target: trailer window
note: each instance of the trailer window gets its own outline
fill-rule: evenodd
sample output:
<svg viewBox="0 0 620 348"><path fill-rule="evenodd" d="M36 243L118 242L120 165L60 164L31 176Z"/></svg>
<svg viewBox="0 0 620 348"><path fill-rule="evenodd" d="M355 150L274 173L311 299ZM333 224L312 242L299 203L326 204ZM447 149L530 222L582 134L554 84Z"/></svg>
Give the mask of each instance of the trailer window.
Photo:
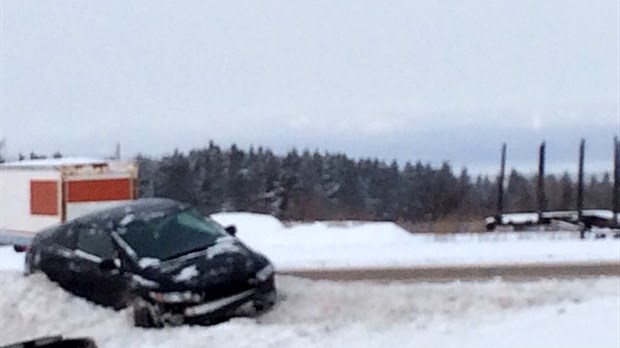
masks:
<svg viewBox="0 0 620 348"><path fill-rule="evenodd" d="M58 185L58 181L35 180L30 181L30 213L33 215L42 215L57 216L59 212Z"/></svg>

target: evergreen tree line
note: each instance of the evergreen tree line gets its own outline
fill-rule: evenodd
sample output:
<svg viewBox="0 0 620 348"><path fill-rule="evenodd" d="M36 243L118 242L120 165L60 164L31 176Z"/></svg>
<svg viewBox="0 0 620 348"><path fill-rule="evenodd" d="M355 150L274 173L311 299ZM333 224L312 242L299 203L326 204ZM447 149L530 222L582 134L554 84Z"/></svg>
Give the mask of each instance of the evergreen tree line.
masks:
<svg viewBox="0 0 620 348"><path fill-rule="evenodd" d="M226 150L211 142L208 147L191 151L187 154L178 151L162 158L138 157L140 179L140 196L145 197L167 197L192 204L207 214L222 211L244 211L270 214L285 220L295 221L354 219L420 222L431 222L446 218L477 220L495 213L497 196L497 178L485 175L471 176L465 168L457 172L446 162L437 168L420 162L404 164L401 168L396 161L388 162L376 159L352 159L343 154L291 150L283 157L261 147L245 151L233 145ZM533 211L537 210L536 175L525 175L513 169L507 177L505 211ZM571 175L565 173L559 176L551 175L546 176L547 209L552 210L570 210L576 207L576 181ZM585 208L611 209L613 183L608 172L601 176L591 176L585 184Z"/></svg>

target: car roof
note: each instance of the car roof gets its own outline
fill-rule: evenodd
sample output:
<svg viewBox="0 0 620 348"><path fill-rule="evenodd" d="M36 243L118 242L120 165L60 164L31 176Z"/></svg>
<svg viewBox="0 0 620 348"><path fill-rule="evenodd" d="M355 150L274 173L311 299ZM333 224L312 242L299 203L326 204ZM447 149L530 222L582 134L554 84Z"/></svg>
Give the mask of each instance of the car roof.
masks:
<svg viewBox="0 0 620 348"><path fill-rule="evenodd" d="M77 223L94 223L98 224L108 222L117 223L128 215L132 214L138 217L156 213L165 213L187 209L188 205L171 199L161 198L143 198L136 200L130 201L117 204L110 208L102 209L67 222L68 224Z"/></svg>

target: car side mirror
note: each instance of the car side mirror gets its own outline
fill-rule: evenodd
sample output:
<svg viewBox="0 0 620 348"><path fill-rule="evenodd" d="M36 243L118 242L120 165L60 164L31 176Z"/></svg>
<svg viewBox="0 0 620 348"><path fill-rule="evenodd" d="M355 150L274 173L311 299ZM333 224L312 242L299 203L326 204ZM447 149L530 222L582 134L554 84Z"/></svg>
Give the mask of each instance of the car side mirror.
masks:
<svg viewBox="0 0 620 348"><path fill-rule="evenodd" d="M99 264L99 268L103 271L110 272L119 269L118 260L114 259L103 259Z"/></svg>
<svg viewBox="0 0 620 348"><path fill-rule="evenodd" d="M234 225L230 225L226 227L225 226L225 230L229 235L234 236L236 235L237 231L236 226Z"/></svg>
<svg viewBox="0 0 620 348"><path fill-rule="evenodd" d="M26 245L22 245L14 244L13 247L14 251L18 253L27 252L29 249L30 248Z"/></svg>

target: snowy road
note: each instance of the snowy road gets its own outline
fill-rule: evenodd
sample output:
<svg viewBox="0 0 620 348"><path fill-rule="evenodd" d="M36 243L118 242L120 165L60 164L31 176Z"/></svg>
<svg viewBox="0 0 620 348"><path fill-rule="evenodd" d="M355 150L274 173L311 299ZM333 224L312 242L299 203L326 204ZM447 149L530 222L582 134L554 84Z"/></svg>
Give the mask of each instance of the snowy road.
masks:
<svg viewBox="0 0 620 348"><path fill-rule="evenodd" d="M313 269L285 271L282 274L317 280L389 280L444 281L467 280L480 280L498 278L517 280L534 280L538 278L555 278L605 276L620 276L620 262L605 262L557 263L550 264L540 263L528 264L524 263L513 265L481 265L447 266L390 267L326 269Z"/></svg>
<svg viewBox="0 0 620 348"><path fill-rule="evenodd" d="M277 278L283 299L275 309L260 319L238 319L213 327L185 327L151 330L132 328L128 310L117 312L96 306L66 293L41 274L26 278L16 271L0 271L0 345L31 337L56 334L71 336L92 336L103 348L132 347L342 347L387 347L391 345L420 348L429 347L575 347L617 348L620 341L620 278L599 278L567 280L544 280L533 282L506 282L502 281L435 283L394 283L312 281L289 277Z"/></svg>

